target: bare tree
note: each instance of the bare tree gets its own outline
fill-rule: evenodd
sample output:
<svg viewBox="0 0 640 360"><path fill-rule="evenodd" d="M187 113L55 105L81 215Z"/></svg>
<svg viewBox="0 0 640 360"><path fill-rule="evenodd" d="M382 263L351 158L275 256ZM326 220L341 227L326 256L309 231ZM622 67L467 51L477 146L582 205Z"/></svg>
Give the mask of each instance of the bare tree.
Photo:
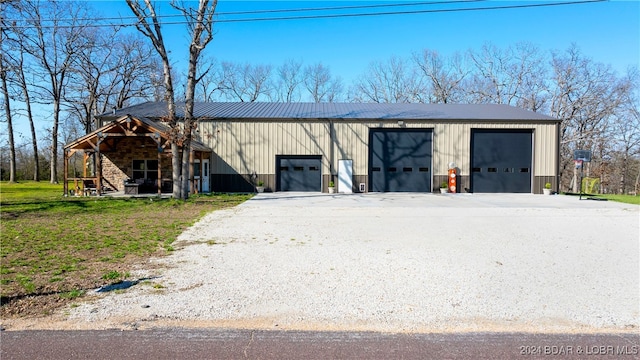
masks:
<svg viewBox="0 0 640 360"><path fill-rule="evenodd" d="M278 77L276 93L279 101L286 102L300 101L300 95L299 86L303 83L302 70L302 62L293 59L289 59L280 66L278 67L277 72Z"/></svg>
<svg viewBox="0 0 640 360"><path fill-rule="evenodd" d="M196 97L199 101L208 102L215 101L220 90L219 86L221 81L220 66L216 59L212 57L203 57L198 62L198 68L197 73L200 74L200 78L196 88Z"/></svg>
<svg viewBox="0 0 640 360"><path fill-rule="evenodd" d="M112 108L122 108L132 99L145 99L154 87L148 75L154 71L153 50L141 37L128 34L119 34L117 28L95 29L87 34L87 45L75 59L72 75L74 80L67 88L66 99L70 107L70 111L76 115L79 122L83 125L85 133L89 133L97 128L98 124L95 124L95 115L105 112Z"/></svg>
<svg viewBox="0 0 640 360"><path fill-rule="evenodd" d="M624 98L623 94L629 89L630 84L616 77L610 67L600 63L596 63L591 59L583 56L575 44L564 53L554 53L552 57L552 64L553 77L552 81L551 115L562 120L561 129L561 154L563 158L563 169L573 168L572 191L578 192L577 173L572 165L572 154L575 149L596 150L604 140L603 136L608 121L619 107ZM563 175L568 175L565 171L560 170Z"/></svg>
<svg viewBox="0 0 640 360"><path fill-rule="evenodd" d="M65 101L69 104L71 112L76 114L79 121L82 125L86 135L96 128L93 123L93 117L98 113L98 103L102 95L101 85L108 72L113 71L113 64L110 63L112 58L113 46L107 43L107 38L112 38L111 34L107 34L103 29L98 28L87 31L85 37L87 46L82 49L73 60L74 66L69 75L74 79L68 85L65 96Z"/></svg>
<svg viewBox="0 0 640 360"><path fill-rule="evenodd" d="M479 52L469 51L469 57L475 68L469 84L470 103L493 103L524 107L536 111L541 110L547 99L543 96L545 88L543 80L545 72L543 66L544 62L539 49L530 43L519 43L514 46L501 49L492 44L488 43L483 46Z"/></svg>
<svg viewBox="0 0 640 360"><path fill-rule="evenodd" d="M152 59L152 67L149 73L149 80L151 84L151 93L149 96L150 100L157 102L164 101L166 91L164 84L164 66L162 62L156 59Z"/></svg>
<svg viewBox="0 0 640 360"><path fill-rule="evenodd" d="M34 181L40 181L40 165L38 144L33 111L32 109L30 91L29 91L27 78L25 73L25 69L27 66L24 59L24 52L20 51L17 66L18 71L16 73L17 77L16 78L22 91L22 95L25 106L26 114L29 124L31 138L31 142L33 154L34 177L33 178Z"/></svg>
<svg viewBox="0 0 640 360"><path fill-rule="evenodd" d="M197 125L197 120L193 115L196 83L200 80L197 76L197 66L200 54L211 40L213 36L213 21L217 0L200 0L196 10L182 3L172 1L171 5L182 13L186 20L191 36L191 41L189 45L189 61L185 94L185 117L182 130L176 120L175 91L172 78L172 71L162 35L161 25L151 0L144 0L145 6L134 0L126 0L129 6L138 19L137 29L151 41L162 61L164 71L165 99L168 105L168 112L166 119L172 130L171 138L173 177L173 198L187 199L189 190L189 162L192 131ZM182 158L180 158L180 148L182 152Z"/></svg>
<svg viewBox="0 0 640 360"><path fill-rule="evenodd" d="M413 59L423 75L426 79L425 96L426 101L430 103L458 103L463 101L465 93L464 82L469 72L464 66L461 54L456 54L449 58L445 58L435 51L425 49L422 53L413 55Z"/></svg>
<svg viewBox="0 0 640 360"><path fill-rule="evenodd" d="M421 96L424 92L422 83L416 73L415 69L408 66L407 61L396 57L392 57L386 63L378 62L371 63L366 73L362 75L356 80L351 92L351 97L354 101L384 103L401 103L424 102Z"/></svg>
<svg viewBox="0 0 640 360"><path fill-rule="evenodd" d="M640 84L640 75L637 68L630 68L626 76L626 80L630 86L623 96L622 102L611 119L610 130L607 134L607 144L613 143L612 150L617 155L620 164L616 167L615 172L620 180L616 187L617 192L622 193L630 192L631 187L637 195L638 187L637 180L634 182L640 175L640 171L635 172L635 176L630 175L633 163L640 164Z"/></svg>
<svg viewBox="0 0 640 360"><path fill-rule="evenodd" d="M24 37L21 30L13 24L7 24L4 16L0 20L5 38L2 42L3 52L5 55L4 61L10 63L13 70L12 82L19 88L20 95L15 96L14 102L24 103L25 112L29 125L31 136L31 141L34 171L33 176L34 181L40 181L40 165L37 136L36 132L30 91L25 70L29 72L31 65L25 60L24 41ZM16 1L4 3L0 7L6 6L3 10L6 15L16 18L19 17L20 9L20 3Z"/></svg>
<svg viewBox="0 0 640 360"><path fill-rule="evenodd" d="M9 182L16 182L16 156L13 123L9 90L7 79L8 67L8 63L4 55L5 51L4 42L5 44L5 33L4 29L0 33L0 89L2 92L3 102L4 100L3 106L5 111L7 126L7 131L9 150L9 167L10 171L9 178Z"/></svg>
<svg viewBox="0 0 640 360"><path fill-rule="evenodd" d="M518 84L516 99L516 106L536 112L549 112L549 100L550 98L548 80L548 58L542 50L530 43L522 42L515 45L515 62L510 66L510 71Z"/></svg>
<svg viewBox="0 0 640 360"><path fill-rule="evenodd" d="M255 102L262 98L271 99L272 97L271 75L272 67L269 65L253 65L247 64L241 65L229 62L223 62L221 68L221 78L219 86L224 97L228 100L244 102Z"/></svg>
<svg viewBox="0 0 640 360"><path fill-rule="evenodd" d="M192 132L197 126L197 120L194 116L194 108L195 88L197 83L200 79L196 75L198 61L201 53L213 38L213 18L217 4L217 0L200 0L197 10L173 3L174 7L181 11L187 22L191 36L191 42L189 48L189 63L187 75L187 82L185 94L185 110L182 167L183 182L181 198L187 199L189 191L189 183L190 173L189 168Z"/></svg>
<svg viewBox="0 0 640 360"><path fill-rule="evenodd" d="M133 99L148 98L148 93L153 89L154 85L149 79L149 74L154 71L158 66L152 56L153 49L136 36L122 34L118 38L118 42L115 49L114 56L117 61L115 71L111 72L110 80L107 84L107 89L103 92L109 95L109 100L103 102L103 107L97 112L105 112L112 104L117 108L121 108L125 106Z"/></svg>
<svg viewBox="0 0 640 360"><path fill-rule="evenodd" d="M38 68L33 75L41 79L30 85L39 90L41 101L53 103L53 122L50 133L51 138L50 183L57 183L58 179L57 171L58 157L58 130L60 125L63 99L73 60L85 45L84 38L86 26L90 20L87 14L87 4L80 2L66 2L50 1L43 3L37 0L26 0L21 3L21 15L31 27L23 33L24 51L33 57L38 64ZM43 13L46 17L46 25Z"/></svg>
<svg viewBox="0 0 640 360"><path fill-rule="evenodd" d="M138 19L137 28L143 35L150 39L158 55L160 56L163 67L163 80L165 92L164 96L164 100L167 104L167 113L163 119L172 128L171 140L173 195L174 198L182 198L181 193L182 189L181 182L181 162L179 144L181 142L179 125L176 118L175 94L171 72L171 66L165 45L160 23L151 0L144 0L144 5L136 0L127 0L127 4Z"/></svg>
<svg viewBox="0 0 640 360"><path fill-rule="evenodd" d="M309 93L313 102L319 103L322 102L335 102L342 92L342 84L341 79L332 76L329 68L320 63L317 64L308 66L304 69L303 80L305 87Z"/></svg>

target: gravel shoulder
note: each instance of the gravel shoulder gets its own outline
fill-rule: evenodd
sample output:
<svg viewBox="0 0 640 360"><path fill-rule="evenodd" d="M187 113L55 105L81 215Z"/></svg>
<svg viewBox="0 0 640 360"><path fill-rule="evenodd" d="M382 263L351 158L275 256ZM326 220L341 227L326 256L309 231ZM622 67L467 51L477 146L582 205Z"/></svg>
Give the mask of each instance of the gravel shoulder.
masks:
<svg viewBox="0 0 640 360"><path fill-rule="evenodd" d="M167 326L309 330L346 330L417 333L478 331L573 332L638 332L640 328L640 207L617 203L582 200L570 196L512 195L360 194L346 195L279 193L261 194L235 208L211 213L179 237L174 255L153 261L133 275L145 280L126 290L92 293L88 301L63 310L47 319L5 321L6 329L67 329L146 328Z"/></svg>

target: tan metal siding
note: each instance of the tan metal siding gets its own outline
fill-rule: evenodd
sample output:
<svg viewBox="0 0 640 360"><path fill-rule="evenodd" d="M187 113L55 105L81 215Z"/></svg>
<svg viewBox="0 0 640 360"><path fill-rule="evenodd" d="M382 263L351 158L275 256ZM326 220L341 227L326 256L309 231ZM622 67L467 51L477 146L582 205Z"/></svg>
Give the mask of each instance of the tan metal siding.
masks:
<svg viewBox="0 0 640 360"><path fill-rule="evenodd" d="M253 174L275 174L275 155L323 155L325 160L329 150L328 129L327 123L315 122L296 122L292 121L284 122L237 121L211 122L207 121L199 124L200 137L202 141L212 148L214 152L214 163L212 167L212 172L222 174ZM324 173L328 172L328 163L323 160Z"/></svg>
<svg viewBox="0 0 640 360"><path fill-rule="evenodd" d="M275 155L323 155L323 174L329 174L329 159L331 155L330 122L325 120L309 121L257 121L237 120L235 121L204 121L199 124L200 140L214 149L212 172L222 174L250 174L254 172L258 174L275 174ZM463 176L470 174L471 130L492 128L499 129L532 129L534 134L534 176L554 176L557 168L556 159L557 148L555 123L530 123L484 122L480 123L457 121L446 122L411 121L405 121L403 128L433 128L433 175L446 174L449 162L455 161ZM335 144L332 162L336 171L338 159L353 159L354 175L368 175L368 145L370 128L401 128L396 121L359 121L333 120L335 135Z"/></svg>

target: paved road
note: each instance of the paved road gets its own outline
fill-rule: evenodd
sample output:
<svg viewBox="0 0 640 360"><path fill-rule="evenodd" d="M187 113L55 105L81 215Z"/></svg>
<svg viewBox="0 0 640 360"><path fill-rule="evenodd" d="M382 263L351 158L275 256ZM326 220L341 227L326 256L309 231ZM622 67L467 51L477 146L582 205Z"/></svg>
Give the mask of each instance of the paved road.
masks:
<svg viewBox="0 0 640 360"><path fill-rule="evenodd" d="M402 334L323 332L291 332L275 331L166 329L162 330L128 331L109 330L101 331L7 331L1 333L0 359L177 359L413 359L640 359L640 334L538 334L510 333L422 334L418 335Z"/></svg>

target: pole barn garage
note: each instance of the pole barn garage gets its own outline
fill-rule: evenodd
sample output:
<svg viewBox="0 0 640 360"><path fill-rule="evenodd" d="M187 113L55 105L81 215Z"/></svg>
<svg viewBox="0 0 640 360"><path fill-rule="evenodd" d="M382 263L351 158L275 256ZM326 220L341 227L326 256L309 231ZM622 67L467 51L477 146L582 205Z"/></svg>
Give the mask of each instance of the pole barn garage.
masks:
<svg viewBox="0 0 640 360"><path fill-rule="evenodd" d="M541 193L545 184L550 182L557 191L559 167L559 120L512 106L489 104L397 104L355 103L196 103L194 115L200 119L195 139L211 150L208 181L204 188L222 192L252 192L260 182L267 191L294 191L327 192L330 181L338 186L336 192L436 192L449 178L449 167L454 164L458 192L525 193ZM103 126L126 115L160 121L167 109L164 102L148 102L98 116Z"/></svg>

